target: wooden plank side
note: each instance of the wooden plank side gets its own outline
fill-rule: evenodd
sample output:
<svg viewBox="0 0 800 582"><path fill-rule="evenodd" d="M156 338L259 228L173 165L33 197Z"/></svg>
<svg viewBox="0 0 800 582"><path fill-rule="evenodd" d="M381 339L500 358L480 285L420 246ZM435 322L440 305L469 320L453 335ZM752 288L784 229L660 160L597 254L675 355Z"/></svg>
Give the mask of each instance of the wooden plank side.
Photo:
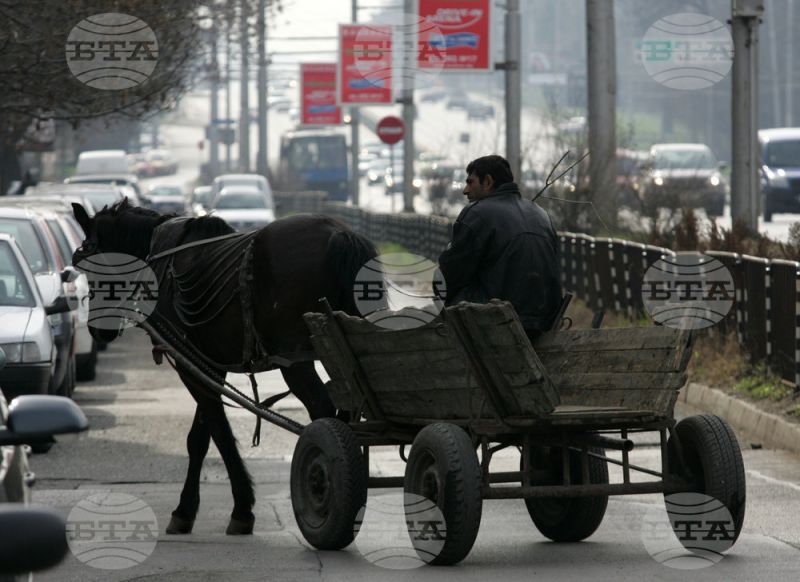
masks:
<svg viewBox="0 0 800 582"><path fill-rule="evenodd" d="M666 348L675 348L679 343L679 338L682 334L682 330L659 326L654 327L636 328L572 330L549 332L542 335L534 344L534 349L539 353L557 351L602 351L610 348L621 350L632 350Z"/></svg>
<svg viewBox="0 0 800 582"><path fill-rule="evenodd" d="M598 373L590 372L588 373L572 373L554 374L553 379L560 393L568 392L614 390L678 390L685 384L686 372L656 373L644 372Z"/></svg>
<svg viewBox="0 0 800 582"><path fill-rule="evenodd" d="M539 352L539 356L543 364L552 376L562 373L574 372L578 373L591 371L616 373L629 372L677 372L682 371L680 354L673 348L653 348L633 351L629 350L609 349L592 352L580 351L567 351L563 352L549 351Z"/></svg>

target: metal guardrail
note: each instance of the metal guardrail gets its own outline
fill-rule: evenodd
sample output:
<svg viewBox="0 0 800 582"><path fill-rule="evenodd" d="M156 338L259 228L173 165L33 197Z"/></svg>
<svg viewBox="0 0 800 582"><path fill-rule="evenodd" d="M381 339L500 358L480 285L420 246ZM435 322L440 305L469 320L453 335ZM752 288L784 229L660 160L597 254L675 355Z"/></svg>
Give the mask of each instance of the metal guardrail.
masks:
<svg viewBox="0 0 800 582"><path fill-rule="evenodd" d="M736 331L738 340L753 362L763 361L782 378L800 388L800 262L761 258L720 251L706 251L707 255L714 257L726 266L733 276L736 294L733 309L715 328L725 333ZM676 253L669 249L620 239L596 237L572 232L559 232L558 239L563 286L594 310L603 309L637 319L646 315L641 293L643 277L650 265L662 258L674 257ZM326 202L324 193L276 193L278 213L307 212L323 213L341 220L375 242L393 242L401 245L411 252L436 260L451 238L453 220L443 217L412 214L383 214L373 213L341 203Z"/></svg>

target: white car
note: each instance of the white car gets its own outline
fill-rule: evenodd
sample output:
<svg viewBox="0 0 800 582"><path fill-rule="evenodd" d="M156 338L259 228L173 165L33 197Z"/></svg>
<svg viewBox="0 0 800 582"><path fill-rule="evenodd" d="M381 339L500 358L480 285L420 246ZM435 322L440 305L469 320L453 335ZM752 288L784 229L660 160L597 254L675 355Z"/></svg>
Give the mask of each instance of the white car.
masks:
<svg viewBox="0 0 800 582"><path fill-rule="evenodd" d="M231 186L223 189L212 202L210 213L226 221L230 226L239 231L251 230L264 227L275 220L274 203L271 194L267 196L256 188L245 186Z"/></svg>
<svg viewBox="0 0 800 582"><path fill-rule="evenodd" d="M76 168L76 175L99 174L126 174L131 172L131 163L125 151L123 150L97 150L82 152L79 156Z"/></svg>
<svg viewBox="0 0 800 582"><path fill-rule="evenodd" d="M212 198L216 198L223 189L233 186L248 186L256 188L262 193L271 197L272 193L272 189L268 181L265 177L258 174L224 174L215 178L212 184Z"/></svg>
<svg viewBox="0 0 800 582"><path fill-rule="evenodd" d="M87 174L85 175L77 175L64 179L64 184L102 184L114 187L125 188L127 187L129 192L133 192L136 197L135 205L139 205L138 197L142 194L138 179L134 174Z"/></svg>
<svg viewBox="0 0 800 582"><path fill-rule="evenodd" d="M0 373L0 383L8 399L24 394L47 394L56 364L56 351L54 344L52 327L48 319L49 315L69 310L66 300L59 300L60 289L58 281L47 275L33 276L26 260L12 236L0 232L0 345L5 353L7 365Z"/></svg>
<svg viewBox="0 0 800 582"><path fill-rule="evenodd" d="M186 196L181 186L173 184L165 184L154 184L150 186L146 194L142 197L143 205L150 209L163 214L175 213L181 215L185 213L186 209Z"/></svg>

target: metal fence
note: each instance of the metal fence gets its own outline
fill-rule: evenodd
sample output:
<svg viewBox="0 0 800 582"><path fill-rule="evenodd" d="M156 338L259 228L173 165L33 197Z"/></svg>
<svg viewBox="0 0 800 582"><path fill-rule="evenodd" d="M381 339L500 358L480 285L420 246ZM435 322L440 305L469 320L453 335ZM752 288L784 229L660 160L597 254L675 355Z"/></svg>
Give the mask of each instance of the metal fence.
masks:
<svg viewBox="0 0 800 582"><path fill-rule="evenodd" d="M725 333L735 331L739 342L754 362L766 362L770 368L784 379L800 388L800 262L770 259L719 251L707 251L706 254L718 260L728 268L734 280L735 297L732 309L715 328ZM637 319L647 316L641 291L645 272L656 261L677 255L670 249L613 238L594 237L580 233L559 232L559 245L562 285L594 310L603 309ZM393 242L401 245L411 252L436 260L451 238L452 220L442 217L411 214L383 214L373 213L341 203L325 203L324 193L283 193L275 196L280 214L299 212L318 212L337 218L376 242Z"/></svg>

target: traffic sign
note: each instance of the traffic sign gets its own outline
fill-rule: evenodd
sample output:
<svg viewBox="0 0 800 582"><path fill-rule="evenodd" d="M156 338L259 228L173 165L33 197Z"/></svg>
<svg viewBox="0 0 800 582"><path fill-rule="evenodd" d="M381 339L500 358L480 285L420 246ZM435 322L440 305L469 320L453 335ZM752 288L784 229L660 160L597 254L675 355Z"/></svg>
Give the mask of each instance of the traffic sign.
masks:
<svg viewBox="0 0 800 582"><path fill-rule="evenodd" d="M395 144L403 139L405 130L403 121L399 117L393 116L387 116L380 120L376 127L376 133L380 140L384 143L391 145Z"/></svg>

